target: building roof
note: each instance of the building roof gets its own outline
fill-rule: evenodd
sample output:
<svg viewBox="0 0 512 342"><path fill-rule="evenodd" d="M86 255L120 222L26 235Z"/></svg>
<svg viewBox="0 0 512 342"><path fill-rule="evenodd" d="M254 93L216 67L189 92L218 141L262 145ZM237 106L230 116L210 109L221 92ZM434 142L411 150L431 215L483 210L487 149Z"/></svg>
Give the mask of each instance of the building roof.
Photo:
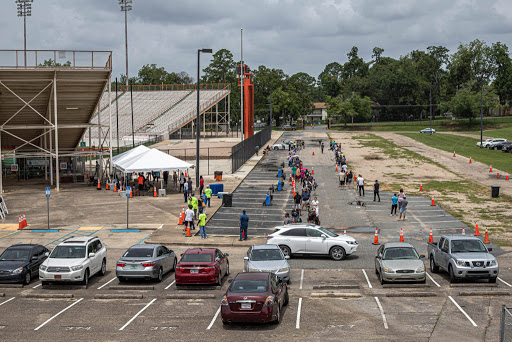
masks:
<svg viewBox="0 0 512 342"><path fill-rule="evenodd" d="M319 103L314 103L315 110L316 109L326 109L326 103L324 102L317 102Z"/></svg>

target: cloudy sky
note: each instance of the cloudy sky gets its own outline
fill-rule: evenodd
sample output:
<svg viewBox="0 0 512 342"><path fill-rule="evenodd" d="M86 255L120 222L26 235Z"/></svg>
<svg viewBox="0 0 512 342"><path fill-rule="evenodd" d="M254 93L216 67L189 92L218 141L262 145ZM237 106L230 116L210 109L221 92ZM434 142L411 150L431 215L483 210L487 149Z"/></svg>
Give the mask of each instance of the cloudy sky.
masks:
<svg viewBox="0 0 512 342"><path fill-rule="evenodd" d="M240 28L244 28L244 59L253 69L262 64L269 67L281 68L289 75L303 70L316 78L327 64L334 61L345 63L347 53L354 44L359 47L360 56L369 60L374 46L385 48L384 55L396 58L415 49L424 49L430 45L443 45L454 51L460 42L466 43L476 38L482 39L489 43L500 41L508 45L512 45L512 0L385 0L152 0L133 0L133 11L129 12L128 38L131 77L144 64L155 63L169 71L186 71L195 77L197 48L230 49L236 57L240 56ZM124 73L124 17L116 0L35 0L32 6L32 17L28 18L28 49L113 50L114 77ZM17 17L15 0L0 0L1 49L23 49L23 19Z"/></svg>

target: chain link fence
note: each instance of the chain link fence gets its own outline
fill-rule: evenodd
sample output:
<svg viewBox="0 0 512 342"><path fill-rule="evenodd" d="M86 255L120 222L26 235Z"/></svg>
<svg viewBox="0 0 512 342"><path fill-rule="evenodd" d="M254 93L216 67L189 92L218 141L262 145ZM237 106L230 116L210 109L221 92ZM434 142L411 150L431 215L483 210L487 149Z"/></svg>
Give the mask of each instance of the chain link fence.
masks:
<svg viewBox="0 0 512 342"><path fill-rule="evenodd" d="M502 306L501 314L500 335L500 342L512 342L512 307L507 307L504 303Z"/></svg>
<svg viewBox="0 0 512 342"><path fill-rule="evenodd" d="M256 153L256 146L259 146L262 151L265 144L270 140L272 131L270 126L269 126L257 133L251 137L243 141L232 147L232 173L236 172L244 163Z"/></svg>

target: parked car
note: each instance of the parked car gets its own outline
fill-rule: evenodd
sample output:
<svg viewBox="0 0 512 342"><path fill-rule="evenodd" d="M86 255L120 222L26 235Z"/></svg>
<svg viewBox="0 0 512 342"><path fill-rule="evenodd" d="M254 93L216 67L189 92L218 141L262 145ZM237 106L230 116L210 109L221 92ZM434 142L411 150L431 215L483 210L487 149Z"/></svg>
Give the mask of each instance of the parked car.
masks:
<svg viewBox="0 0 512 342"><path fill-rule="evenodd" d="M502 141L504 142L499 142L492 145L492 149L491 147L489 147L490 149L499 150L504 150L502 149L506 146L512 145L512 142L508 141Z"/></svg>
<svg viewBox="0 0 512 342"><path fill-rule="evenodd" d="M425 128L425 129L420 130L420 133L436 133L436 130L434 129L429 128Z"/></svg>
<svg viewBox="0 0 512 342"><path fill-rule="evenodd" d="M476 144L478 147L483 146L481 147L486 147L488 143L490 143L493 139L490 138L485 140L481 143L482 142L477 142Z"/></svg>
<svg viewBox="0 0 512 342"><path fill-rule="evenodd" d="M254 245L250 247L244 259L246 261L245 272L269 272L277 275L279 279L285 282L289 282L290 276L290 267L287 261L290 257L283 254L279 246L275 245L263 244L265 245Z"/></svg>
<svg viewBox="0 0 512 342"><path fill-rule="evenodd" d="M490 252L493 248L487 248L480 239L472 236L460 235L443 235L438 243L428 243L428 254L430 261L430 268L433 273L437 273L441 269L447 271L450 276L450 282L454 282L460 279L480 278L489 279L489 283L495 283L499 273L499 267L496 259Z"/></svg>
<svg viewBox="0 0 512 342"><path fill-rule="evenodd" d="M422 260L425 256L423 255L419 255L413 246L408 243L400 242L394 242L390 243L386 243L379 247L375 259L375 271L382 285L387 282L404 281L411 282L420 282L425 283L426 279L426 274L424 264Z"/></svg>
<svg viewBox="0 0 512 342"><path fill-rule="evenodd" d="M275 143L277 144L273 144L271 148L274 150L283 150L288 149L288 145L284 143Z"/></svg>
<svg viewBox="0 0 512 342"><path fill-rule="evenodd" d="M247 273L239 273L232 281L221 301L221 316L223 324L228 324L234 322L260 322L262 323L273 322L277 324L282 320L282 308L289 304L289 297L286 283L282 282L276 275L268 272L251 272Z"/></svg>
<svg viewBox="0 0 512 342"><path fill-rule="evenodd" d="M512 150L512 143L511 141L510 145L505 145L502 149L503 152L508 152L509 154Z"/></svg>
<svg viewBox="0 0 512 342"><path fill-rule="evenodd" d="M47 257L46 254L49 250L45 246L34 244L17 244L7 248L0 256L0 283L23 283L28 286L34 276L38 275L39 271L39 267Z"/></svg>
<svg viewBox="0 0 512 342"><path fill-rule="evenodd" d="M88 285L89 278L96 274L105 275L106 271L106 266L107 250L98 237L72 237L65 240L58 244L53 250L49 256L41 265L39 271L39 276L43 286L51 282L80 282L84 285Z"/></svg>
<svg viewBox="0 0 512 342"><path fill-rule="evenodd" d="M290 125L283 125L281 126L282 130L287 131L294 131L296 130L296 126Z"/></svg>
<svg viewBox="0 0 512 342"><path fill-rule="evenodd" d="M503 143L508 141L505 139L501 139L501 138L499 139L494 139L485 146L486 147L490 149L492 149L498 144Z"/></svg>
<svg viewBox="0 0 512 342"><path fill-rule="evenodd" d="M229 275L229 262L227 253L222 253L219 249L211 248L192 248L183 253L180 260L176 266L175 275L176 285L178 286L188 284L216 284L222 286L222 277Z"/></svg>
<svg viewBox="0 0 512 342"><path fill-rule="evenodd" d="M281 249L284 255L290 257L294 254L317 254L328 255L334 260L340 260L344 259L346 255L350 255L356 252L358 246L357 242L353 237L336 234L318 225L299 223L275 227L275 231L267 236L267 244L271 244L278 245Z"/></svg>
<svg viewBox="0 0 512 342"><path fill-rule="evenodd" d="M158 282L162 281L164 273L176 270L177 259L175 253L164 246L159 244L153 245L135 245L129 248L116 263L116 275L120 282L129 279L150 279L157 280Z"/></svg>

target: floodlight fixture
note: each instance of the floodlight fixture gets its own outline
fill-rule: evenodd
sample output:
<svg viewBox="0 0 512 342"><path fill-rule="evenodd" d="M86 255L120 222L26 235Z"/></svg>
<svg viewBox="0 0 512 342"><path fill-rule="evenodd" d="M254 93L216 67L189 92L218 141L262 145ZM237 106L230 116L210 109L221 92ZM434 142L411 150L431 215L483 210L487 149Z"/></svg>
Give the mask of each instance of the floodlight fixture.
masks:
<svg viewBox="0 0 512 342"><path fill-rule="evenodd" d="M27 16L31 16L31 6L34 0L16 0L15 2L17 5L17 16L19 17L23 17L24 19L24 62L25 68L27 65L26 42L26 18Z"/></svg>
<svg viewBox="0 0 512 342"><path fill-rule="evenodd" d="M128 71L128 53L127 32L127 12L132 10L132 0L118 0L118 3L120 6L121 11L124 12L125 22L125 46L126 66L126 85L128 88L128 78L129 80Z"/></svg>

